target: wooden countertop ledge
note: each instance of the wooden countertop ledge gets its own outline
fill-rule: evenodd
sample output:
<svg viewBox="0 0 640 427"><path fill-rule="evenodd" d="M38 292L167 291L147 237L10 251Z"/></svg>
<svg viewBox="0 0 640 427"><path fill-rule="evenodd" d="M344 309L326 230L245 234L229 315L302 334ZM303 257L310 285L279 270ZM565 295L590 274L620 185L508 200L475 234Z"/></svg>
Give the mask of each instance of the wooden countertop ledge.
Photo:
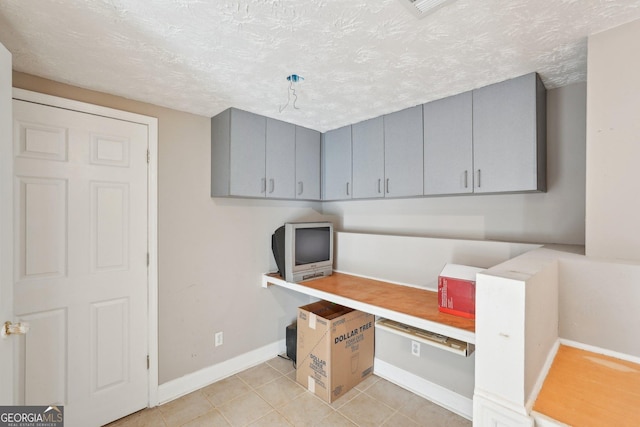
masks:
<svg viewBox="0 0 640 427"><path fill-rule="evenodd" d="M375 306L468 331L475 332L475 320L465 318L439 312L438 309L437 292L409 286L399 285L377 280L335 272L330 276L299 283L298 285L340 296ZM279 275L271 276L281 279Z"/></svg>
<svg viewBox="0 0 640 427"><path fill-rule="evenodd" d="M635 363L567 346L561 344L534 406L534 411L571 426L591 427L614 426L640 426L640 364Z"/></svg>

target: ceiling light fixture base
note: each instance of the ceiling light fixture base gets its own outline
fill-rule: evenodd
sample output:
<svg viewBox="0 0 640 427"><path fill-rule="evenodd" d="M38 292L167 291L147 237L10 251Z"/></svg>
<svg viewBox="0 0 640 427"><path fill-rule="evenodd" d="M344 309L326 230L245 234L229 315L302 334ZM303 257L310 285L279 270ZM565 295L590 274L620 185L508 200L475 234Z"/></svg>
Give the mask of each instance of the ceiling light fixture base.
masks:
<svg viewBox="0 0 640 427"><path fill-rule="evenodd" d="M420 19L425 17L433 13L439 9L452 3L457 0L400 0L401 3L415 16Z"/></svg>

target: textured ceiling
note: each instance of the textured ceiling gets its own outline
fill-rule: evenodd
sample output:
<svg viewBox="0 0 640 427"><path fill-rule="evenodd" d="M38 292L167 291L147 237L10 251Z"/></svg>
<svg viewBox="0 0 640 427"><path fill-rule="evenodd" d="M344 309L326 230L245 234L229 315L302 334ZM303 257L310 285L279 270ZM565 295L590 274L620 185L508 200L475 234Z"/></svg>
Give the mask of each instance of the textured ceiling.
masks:
<svg viewBox="0 0 640 427"><path fill-rule="evenodd" d="M458 0L420 20L396 0L0 0L0 40L13 54L14 69L62 82L210 117L231 106L324 131L531 72L538 71L548 89L586 80L587 36L640 18L640 0ZM297 110L291 103L280 113L288 98L288 75L295 73L305 78L297 86Z"/></svg>

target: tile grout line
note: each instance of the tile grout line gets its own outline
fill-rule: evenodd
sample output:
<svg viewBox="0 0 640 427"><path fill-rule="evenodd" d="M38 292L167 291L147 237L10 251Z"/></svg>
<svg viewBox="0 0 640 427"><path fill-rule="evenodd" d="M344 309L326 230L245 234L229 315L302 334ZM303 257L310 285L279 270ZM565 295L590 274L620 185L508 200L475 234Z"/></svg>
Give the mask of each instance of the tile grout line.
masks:
<svg viewBox="0 0 640 427"><path fill-rule="evenodd" d="M245 427L265 417L271 413L274 412L278 413L281 416L290 424L295 427L291 420L290 420L273 405L262 397L258 391L258 389L278 380L281 378L285 378L287 380L291 380L287 376L291 371L284 373L275 367L270 364L267 360L264 364L272 369L277 372L279 376L262 384L258 387L254 387L238 375L236 374L239 380L249 387L250 391L254 392L257 396L269 406L272 410L261 416L256 419L249 422L243 427ZM235 427L232 423L227 420L231 426ZM236 399L241 397L244 395L240 395Z"/></svg>
<svg viewBox="0 0 640 427"><path fill-rule="evenodd" d="M351 389L357 392L351 397L340 404L340 406L333 406L333 403L328 403L298 383L295 379L291 377L295 370L291 368L289 364L284 364L276 358L263 362L265 367L273 370L276 374L274 377L259 385L253 386L239 375L247 370L242 371L225 378L226 379L235 377L238 383L246 387L246 392L225 401L219 405L213 402L215 394L208 396L204 389L209 386L206 386L194 391L200 395L210 406L209 410L190 420L181 423L180 425L183 426L209 414L216 412L228 424L232 426L231 419L222 412L220 408L228 403L241 398L246 398L249 392L253 392L262 401L267 404L268 411L257 418L246 423L243 427L267 417L271 414L276 414L284 420L291 426L296 427L294 420L299 413L290 411L290 415L295 417L293 418L288 417L283 410L287 405L307 394L323 404L329 407L327 414L315 422L326 419L337 414L357 426L361 425L360 424L345 412L343 412L347 404L362 395L372 399L374 405L382 405L392 410L391 413L381 421L378 427L383 426L387 423L394 417L399 415L404 417L414 423L420 425L420 421L409 415L401 411L404 406L400 405L397 409L384 401L375 397L371 392L376 391L372 388L385 379L373 376L371 381L365 384L363 381ZM282 379L283 377L286 382L290 382L303 391L291 398L287 397L286 401L278 406L269 402L262 396L258 390L266 386ZM164 427L170 427L167 420L170 413L165 414L158 406L156 409ZM130 423L123 424L123 426L135 425L133 417ZM390 402L395 402L395 400L390 400Z"/></svg>

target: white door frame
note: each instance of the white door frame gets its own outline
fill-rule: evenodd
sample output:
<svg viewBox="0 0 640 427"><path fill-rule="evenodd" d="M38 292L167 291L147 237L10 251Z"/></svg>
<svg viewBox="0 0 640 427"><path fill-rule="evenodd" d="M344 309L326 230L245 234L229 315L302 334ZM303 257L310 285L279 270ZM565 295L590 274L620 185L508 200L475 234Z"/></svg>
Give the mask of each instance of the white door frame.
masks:
<svg viewBox="0 0 640 427"><path fill-rule="evenodd" d="M14 282L13 267L13 162L12 135L12 103L10 96L12 76L11 65L11 53L0 43L0 115L0 130L3 134L0 138L0 317L0 327L7 321L14 321L13 304L13 286ZM15 347L14 340L0 338L0 356L2 360L2 366L0 366L0 405L11 405L15 403L15 387L14 353Z"/></svg>
<svg viewBox="0 0 640 427"><path fill-rule="evenodd" d="M148 165L148 251L149 255L148 278L148 341L149 363L148 386L148 407L154 407L158 405L158 265L157 260L158 250L157 221L158 203L157 196L158 122L156 118L72 100L20 89L13 87L13 99L37 103L106 117L113 118L146 125L148 129L148 146L150 157ZM2 151L9 153L14 152L11 145ZM13 205L13 197L7 197L7 201ZM13 138L8 138L9 143L13 144ZM10 224L8 229L12 229L14 224Z"/></svg>

